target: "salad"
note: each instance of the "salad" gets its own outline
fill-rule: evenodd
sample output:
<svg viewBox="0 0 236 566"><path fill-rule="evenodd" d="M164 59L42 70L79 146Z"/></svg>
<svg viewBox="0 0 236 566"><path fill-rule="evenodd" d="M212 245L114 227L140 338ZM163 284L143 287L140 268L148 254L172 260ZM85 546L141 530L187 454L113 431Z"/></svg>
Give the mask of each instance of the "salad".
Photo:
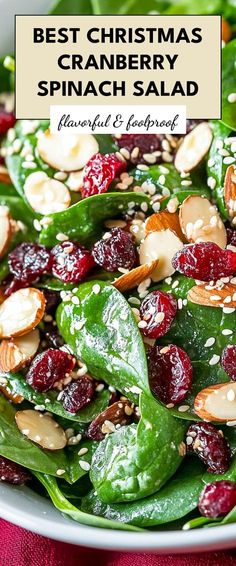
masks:
<svg viewBox="0 0 236 566"><path fill-rule="evenodd" d="M236 42L235 36L236 10L231 1L201 2L192 0L173 5L169 2L146 2L145 10L156 8L167 13L223 13L222 88L222 121L188 120L186 135L73 135L51 135L49 121L30 120L16 121L13 112L13 60L8 56L0 67L0 133L1 137L0 200L0 480L29 488L51 499L56 508L79 523L107 528L138 531L163 525L174 529L216 526L236 521L236 158L236 80L235 76ZM142 2L124 2L122 13L143 13ZM53 7L53 13L70 13L71 2L61 0ZM76 6L76 13L92 13L95 1ZM107 13L106 2L97 1L95 11Z"/></svg>

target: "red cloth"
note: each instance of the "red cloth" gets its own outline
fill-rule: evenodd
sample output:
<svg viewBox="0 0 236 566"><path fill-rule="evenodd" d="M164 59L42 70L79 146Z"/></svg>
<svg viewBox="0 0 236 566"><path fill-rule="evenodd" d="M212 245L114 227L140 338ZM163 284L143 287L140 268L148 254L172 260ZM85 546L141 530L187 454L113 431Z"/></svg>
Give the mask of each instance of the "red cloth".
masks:
<svg viewBox="0 0 236 566"><path fill-rule="evenodd" d="M229 566L236 565L236 550L196 554L166 555L153 555L146 553L120 553L116 552L95 550L69 545L51 540L29 532L0 519L0 566L191 566Z"/></svg>

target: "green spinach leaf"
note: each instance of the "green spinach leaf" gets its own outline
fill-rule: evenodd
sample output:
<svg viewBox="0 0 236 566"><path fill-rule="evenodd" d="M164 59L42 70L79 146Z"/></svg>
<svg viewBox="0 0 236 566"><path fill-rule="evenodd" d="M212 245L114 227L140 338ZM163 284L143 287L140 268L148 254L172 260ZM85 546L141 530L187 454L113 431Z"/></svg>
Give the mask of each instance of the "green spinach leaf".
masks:
<svg viewBox="0 0 236 566"><path fill-rule="evenodd" d="M91 515L83 512L79 509L74 506L66 499L62 493L59 488L56 480L49 475L44 474L35 472L34 474L46 489L55 507L65 515L70 517L79 523L97 527L122 530L139 531L143 530L114 521L112 521Z"/></svg>
<svg viewBox="0 0 236 566"><path fill-rule="evenodd" d="M24 396L22 397L28 401L44 407L48 411L66 419L83 423L89 423L108 406L109 398L110 396L109 391L105 390L96 394L96 398L86 407L75 413L76 414L67 412L63 407L62 402L57 400L58 392L51 390L45 393L36 392L30 385L27 384L23 375L16 373L4 373L0 371L0 376L5 377L8 381L8 386L11 392Z"/></svg>
<svg viewBox="0 0 236 566"><path fill-rule="evenodd" d="M175 472L181 463L184 454L181 450L181 444L184 438L186 427L183 422L172 417L168 410L157 402L153 397L142 394L140 398L140 408L141 418L137 427L133 425L123 427L114 433L108 436L99 445L92 459L90 478L96 491L103 502L108 503L116 503L126 501L134 501L157 492Z"/></svg>
<svg viewBox="0 0 236 566"><path fill-rule="evenodd" d="M219 153L219 149L218 144L220 139L224 147L232 155L230 151L230 145L225 144L225 140L229 137L231 130L225 125L218 121L213 121L212 124L213 135L214 135L212 144L210 150L208 164L208 176L213 178L216 184L213 193L216 199L217 205L223 217L223 218L227 219L229 217L224 198L224 180L226 171L228 166L224 162L224 157Z"/></svg>
<svg viewBox="0 0 236 566"><path fill-rule="evenodd" d="M94 281L80 284L76 296L80 300L78 305L70 301L62 302L57 309L57 322L59 330L65 341L72 349L86 364L91 374L115 387L125 395L132 398L132 387L149 392L146 356L141 335L138 328L132 309L121 293L112 286L102 281L96 282L100 287L100 293L94 294Z"/></svg>
<svg viewBox="0 0 236 566"><path fill-rule="evenodd" d="M62 212L55 213L49 216L52 220L50 224L41 231L39 239L41 243L47 246L52 246L59 242L56 237L59 232L67 235L71 239L86 245L94 242L102 232L103 224L106 219L110 219L119 216L123 213L127 212L134 202L139 208L143 202L149 204L149 197L140 193L130 192L125 194L115 193L109 193L97 195L88 198L81 201Z"/></svg>
<svg viewBox="0 0 236 566"><path fill-rule="evenodd" d="M227 97L233 92L235 92L235 70L236 48L236 39L234 39L225 46L222 51L222 122L228 127L232 130L236 130L236 105L229 102ZM235 17L236 15L236 6L235 8Z"/></svg>
<svg viewBox="0 0 236 566"><path fill-rule="evenodd" d="M174 477L170 479L162 489L153 495L137 501L127 503L107 504L102 501L94 491L92 491L82 499L81 507L83 511L107 518L134 525L144 527L150 527L175 521L185 516L197 507L199 495L202 489L202 482L203 468L199 462L194 459L189 459L182 464Z"/></svg>

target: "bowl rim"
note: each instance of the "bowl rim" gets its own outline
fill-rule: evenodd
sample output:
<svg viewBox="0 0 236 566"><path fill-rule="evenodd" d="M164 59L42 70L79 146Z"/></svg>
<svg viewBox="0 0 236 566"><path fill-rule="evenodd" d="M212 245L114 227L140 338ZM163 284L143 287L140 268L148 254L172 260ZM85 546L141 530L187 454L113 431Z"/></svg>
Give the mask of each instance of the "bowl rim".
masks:
<svg viewBox="0 0 236 566"><path fill-rule="evenodd" d="M157 531L140 533L105 529L89 526L79 524L69 518L64 518L62 524L52 520L44 511L45 515L40 515L36 512L23 509L20 505L20 499L17 503L17 492L19 488L14 488L16 502L15 506L7 501L7 497L1 497L0 517L18 526L48 538L67 543L77 545L103 550L130 551L137 552L146 551L160 553L175 553L198 552L231 548L235 546L236 541L234 524L218 526L216 531L216 528L206 529L196 529L188 531L179 530ZM21 493L21 498L29 492L34 493L30 488L20 488ZM43 503L45 498L35 493L36 499L40 497L40 502ZM48 505L55 510L50 501L46 500Z"/></svg>

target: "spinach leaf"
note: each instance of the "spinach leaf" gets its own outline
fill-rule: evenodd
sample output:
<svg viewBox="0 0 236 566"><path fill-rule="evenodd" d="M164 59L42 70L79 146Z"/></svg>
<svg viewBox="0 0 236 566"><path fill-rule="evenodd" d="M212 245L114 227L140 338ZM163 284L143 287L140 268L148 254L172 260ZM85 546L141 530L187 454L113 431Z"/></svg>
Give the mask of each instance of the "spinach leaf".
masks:
<svg viewBox="0 0 236 566"><path fill-rule="evenodd" d="M164 193L165 198L161 202L161 209L165 208L169 200L175 196L177 197L180 203L189 195L194 194L204 195L210 198L210 192L206 185L206 173L204 167L199 167L196 171L192 172L190 177L187 179L192 181L192 185L187 188L181 184L184 180L175 168L173 164L166 163L163 165L155 165L149 166L148 170L143 171L137 168L130 173L134 178L134 185L140 186L144 183L152 183L157 187L157 191L162 195L164 190L168 189L170 194L168 196ZM164 185L160 182L164 174L165 178L165 183Z"/></svg>
<svg viewBox="0 0 236 566"><path fill-rule="evenodd" d="M16 409L2 396L0 396L0 455L5 457L32 470L41 472L56 476L58 468L67 470L67 460L64 450L52 451L43 450L24 436L19 430L15 422L15 417ZM68 470L63 477L69 481Z"/></svg>
<svg viewBox="0 0 236 566"><path fill-rule="evenodd" d="M58 486L57 481L49 475L44 474L35 472L34 474L39 481L40 481L47 491L55 507L65 515L70 517L79 523L97 527L122 530L136 531L140 531L143 529L140 529L114 521L112 521L84 513L74 506L65 498L63 494L60 490Z"/></svg>
<svg viewBox="0 0 236 566"><path fill-rule="evenodd" d="M69 470L70 482L73 483L77 482L80 478L89 473L80 466L80 462L86 462L89 464L91 463L92 457L97 447L98 443L94 441L88 440L82 440L78 445L74 446L68 446L66 450L67 454L68 463L67 465ZM80 456L79 457L79 453L81 449L87 449L86 453Z"/></svg>
<svg viewBox="0 0 236 566"><path fill-rule="evenodd" d="M50 14L58 15L82 14L86 14L88 15L93 14L92 4L91 0L57 0L53 2L52 6L49 11Z"/></svg>
<svg viewBox="0 0 236 566"><path fill-rule="evenodd" d="M219 140L222 140L225 149L230 153L230 145L225 145L224 140L228 138L230 134L231 130L225 125L218 121L212 121L212 127L213 135L214 135L212 144L210 149L208 165L208 176L215 178L216 185L213 193L216 199L217 204L220 211L222 215L225 219L229 218L228 211L225 204L224 195L224 181L225 175L228 165L224 164L224 156L220 155L218 145Z"/></svg>
<svg viewBox="0 0 236 566"><path fill-rule="evenodd" d="M90 478L96 491L103 502L108 503L116 503L126 501L134 501L157 492L175 472L182 460L181 443L184 438L186 427L183 422L172 417L167 409L158 403L153 397L142 394L140 398L140 406L141 418L137 427L133 425L123 427L107 437L99 445L92 459Z"/></svg>
<svg viewBox="0 0 236 566"><path fill-rule="evenodd" d="M222 51L222 121L225 125L233 130L236 130L236 105L229 102L228 99L229 94L235 91L235 70L236 48L236 39L234 39L225 46ZM236 7L235 9L235 17L236 15Z"/></svg>
<svg viewBox="0 0 236 566"><path fill-rule="evenodd" d="M75 304L70 301L63 302L58 306L56 318L59 330L65 341L72 349L86 364L91 374L115 387L124 394L132 398L132 387L136 386L145 391L149 391L146 356L142 339L132 309L121 293L112 286L102 281L97 282L101 291L97 294L93 293L94 281L80 284L77 292L73 296L79 298L79 305Z"/></svg>
<svg viewBox="0 0 236 566"><path fill-rule="evenodd" d="M49 215L52 220L50 224L41 231L39 239L41 243L47 246L52 246L58 243L56 237L59 232L66 234L71 239L86 245L95 241L101 233L103 226L105 220L119 216L128 211L130 207L130 203L140 207L143 202L150 203L148 196L130 192L125 194L115 193L109 193L97 195L88 198L81 201L62 212L60 212Z"/></svg>
<svg viewBox="0 0 236 566"><path fill-rule="evenodd" d="M7 184L1 182L0 185L0 198L3 196L7 197L10 196L17 196L17 193L13 185Z"/></svg>
<svg viewBox="0 0 236 566"><path fill-rule="evenodd" d="M4 58L0 58L0 93L9 92L12 90L11 79L11 75L4 65Z"/></svg>
<svg viewBox="0 0 236 566"><path fill-rule="evenodd" d="M149 527L172 522L185 516L197 507L198 500L202 487L202 482L203 468L199 462L194 459L189 459L183 463L174 477L170 479L166 485L158 492L146 498L134 502L109 504L104 503L93 490L82 499L81 507L83 511L107 518L134 525L144 527Z"/></svg>
<svg viewBox="0 0 236 566"><path fill-rule="evenodd" d="M162 0L146 0L145 5L139 0L124 0L122 3L117 0L113 0L112 4L109 0L57 0L53 5L50 11L53 14L98 14L96 15L105 14L103 15L110 14L122 15L129 14L144 14L156 9L159 12L164 10L169 4L169 2Z"/></svg>
<svg viewBox="0 0 236 566"><path fill-rule="evenodd" d="M0 263L0 284L5 280L9 273L9 270L7 258L4 258Z"/></svg>
<svg viewBox="0 0 236 566"><path fill-rule="evenodd" d="M35 241L38 235L33 225L33 222L35 217L30 211L25 203L19 196L5 195L0 195L0 205L7 206L11 215L13 219L17 221L21 221L25 228L16 233L15 239L18 240L24 241L28 240Z"/></svg>
<svg viewBox="0 0 236 566"><path fill-rule="evenodd" d="M58 279L54 277L50 276L45 276L37 283L36 287L45 288L49 290L60 292L61 291L70 291L75 288L75 283L65 283ZM109 272L102 269L96 269L96 271L91 273L86 277L85 281L92 281L97 280L108 281L112 282L121 275L119 272L113 273L115 272Z"/></svg>
<svg viewBox="0 0 236 566"><path fill-rule="evenodd" d="M65 410L61 402L57 400L58 392L51 390L45 393L41 393L34 390L31 386L26 383L24 376L17 373L4 373L0 371L0 376L1 376L9 380L7 385L11 391L23 396L27 400L35 404L44 406L46 410L66 419L83 423L89 423L108 406L109 398L110 396L109 391L105 390L96 394L96 398L86 407L75 413L70 413Z"/></svg>

